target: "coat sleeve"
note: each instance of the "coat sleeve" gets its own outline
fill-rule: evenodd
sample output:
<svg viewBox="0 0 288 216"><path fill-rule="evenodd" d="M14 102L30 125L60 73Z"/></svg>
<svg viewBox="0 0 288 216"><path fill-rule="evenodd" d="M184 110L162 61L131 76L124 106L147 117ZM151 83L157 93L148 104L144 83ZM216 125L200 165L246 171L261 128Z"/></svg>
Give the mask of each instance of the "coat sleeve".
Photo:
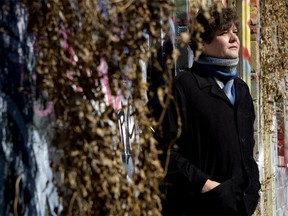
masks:
<svg viewBox="0 0 288 216"><path fill-rule="evenodd" d="M187 119L186 100L181 88L177 88L174 84L173 88L174 96L174 100L175 101L171 100L164 119L163 124L163 135L161 143L163 153L162 162L165 167L166 164L167 173L166 177L174 176L173 179L177 178L177 175L181 179L184 177L191 185L192 190L196 193L200 193L203 186L209 177L208 175L207 175L198 168L191 163L189 159L185 157L182 151L182 146L188 143L192 145L194 144L189 142L189 137L186 132L187 124Z"/></svg>
<svg viewBox="0 0 288 216"><path fill-rule="evenodd" d="M248 167L247 172L248 172L249 184L248 182L246 189L245 187L245 192L246 196L244 197L244 201L249 215L252 215L256 208L259 201L259 191L261 187L261 185L259 179L259 169L253 155L253 150L255 145L254 134L254 126L253 128L255 117L255 113L254 106L252 98L250 94L248 94L248 100L249 98L248 104L250 104L250 109L252 112L252 120L250 126L246 128L243 128L248 130L247 132L248 136L250 136L249 140L250 148L245 148L244 157L246 166ZM246 86L247 92L249 92L248 86Z"/></svg>

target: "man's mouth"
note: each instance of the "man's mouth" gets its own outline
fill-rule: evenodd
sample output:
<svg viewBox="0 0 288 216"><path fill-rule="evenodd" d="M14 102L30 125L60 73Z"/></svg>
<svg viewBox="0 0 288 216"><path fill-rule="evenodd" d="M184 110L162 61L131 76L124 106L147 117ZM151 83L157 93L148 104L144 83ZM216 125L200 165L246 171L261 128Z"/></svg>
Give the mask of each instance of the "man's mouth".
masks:
<svg viewBox="0 0 288 216"><path fill-rule="evenodd" d="M230 49L238 49L238 46L232 46L230 47L228 48Z"/></svg>

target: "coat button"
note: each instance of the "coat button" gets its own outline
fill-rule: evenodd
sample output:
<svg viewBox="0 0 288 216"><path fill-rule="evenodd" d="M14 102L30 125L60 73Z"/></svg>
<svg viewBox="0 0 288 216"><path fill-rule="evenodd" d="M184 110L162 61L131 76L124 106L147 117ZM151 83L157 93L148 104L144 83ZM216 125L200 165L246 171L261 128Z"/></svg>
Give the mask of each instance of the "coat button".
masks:
<svg viewBox="0 0 288 216"><path fill-rule="evenodd" d="M245 138L241 138L241 141L244 142L247 140Z"/></svg>

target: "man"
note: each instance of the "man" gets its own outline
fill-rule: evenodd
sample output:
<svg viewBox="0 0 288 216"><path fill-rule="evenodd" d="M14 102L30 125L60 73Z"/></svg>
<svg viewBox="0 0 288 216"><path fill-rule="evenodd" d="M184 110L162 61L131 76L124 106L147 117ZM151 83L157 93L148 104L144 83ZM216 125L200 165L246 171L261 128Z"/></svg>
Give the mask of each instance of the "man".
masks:
<svg viewBox="0 0 288 216"><path fill-rule="evenodd" d="M238 23L235 11L229 8L223 8L220 13L214 5L209 9L210 19L206 19L204 11L200 10L196 19L204 28L201 38L204 42L204 51L189 70L180 73L174 80L174 96L177 107L172 102L167 111L162 130L164 134L160 142L166 156L163 162L169 162L168 171L165 177L163 207L163 215L252 215L256 208L259 197L258 192L260 188L258 167L253 157L254 135L253 123L255 118L253 103L248 87L244 81L237 77L237 65L239 60L238 56L240 44L237 34L238 30ZM178 118L177 112L181 120L181 124L177 124ZM177 138L178 131L181 130L181 135ZM195 50L196 46L192 45L191 49Z"/></svg>

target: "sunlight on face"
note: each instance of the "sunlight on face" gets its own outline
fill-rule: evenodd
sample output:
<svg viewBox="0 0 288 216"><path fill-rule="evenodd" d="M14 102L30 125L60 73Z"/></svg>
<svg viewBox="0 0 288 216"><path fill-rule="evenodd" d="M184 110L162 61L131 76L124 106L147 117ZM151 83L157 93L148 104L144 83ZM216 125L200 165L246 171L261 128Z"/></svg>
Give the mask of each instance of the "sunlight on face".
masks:
<svg viewBox="0 0 288 216"><path fill-rule="evenodd" d="M202 53L207 56L219 58L237 58L239 55L240 42L238 37L237 34L238 30L236 26L233 24L229 29L225 30L218 30L215 35L213 39L210 43L204 43L205 51Z"/></svg>

